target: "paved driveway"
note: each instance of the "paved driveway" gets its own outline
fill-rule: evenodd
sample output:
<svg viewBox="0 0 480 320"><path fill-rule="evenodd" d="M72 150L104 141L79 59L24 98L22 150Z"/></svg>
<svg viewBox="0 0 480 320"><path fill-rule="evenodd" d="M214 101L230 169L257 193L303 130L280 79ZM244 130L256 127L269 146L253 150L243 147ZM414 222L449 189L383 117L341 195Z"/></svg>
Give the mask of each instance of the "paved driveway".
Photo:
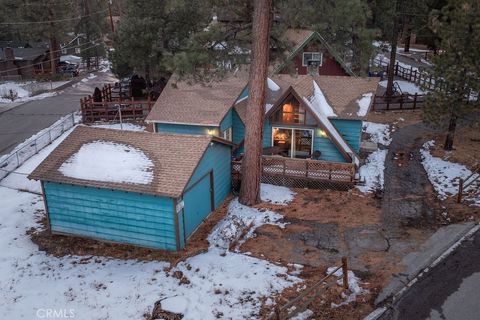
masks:
<svg viewBox="0 0 480 320"><path fill-rule="evenodd" d="M0 155L10 152L15 146L39 131L49 126L63 116L80 108L79 101L81 97L92 94L95 87L101 87L104 83L116 81L112 74L99 72L96 78L90 79L86 82L81 81L73 86L66 89L56 96L35 101L31 101L0 114Z"/></svg>

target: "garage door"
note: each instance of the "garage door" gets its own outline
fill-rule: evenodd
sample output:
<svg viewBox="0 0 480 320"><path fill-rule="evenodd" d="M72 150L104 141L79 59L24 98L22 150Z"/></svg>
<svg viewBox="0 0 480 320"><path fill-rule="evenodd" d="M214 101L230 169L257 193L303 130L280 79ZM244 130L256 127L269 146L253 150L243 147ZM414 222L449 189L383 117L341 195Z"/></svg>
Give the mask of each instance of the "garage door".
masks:
<svg viewBox="0 0 480 320"><path fill-rule="evenodd" d="M208 215L213 210L212 205L212 190L210 182L210 176L208 173L198 182L184 194L184 224L186 237L189 237Z"/></svg>

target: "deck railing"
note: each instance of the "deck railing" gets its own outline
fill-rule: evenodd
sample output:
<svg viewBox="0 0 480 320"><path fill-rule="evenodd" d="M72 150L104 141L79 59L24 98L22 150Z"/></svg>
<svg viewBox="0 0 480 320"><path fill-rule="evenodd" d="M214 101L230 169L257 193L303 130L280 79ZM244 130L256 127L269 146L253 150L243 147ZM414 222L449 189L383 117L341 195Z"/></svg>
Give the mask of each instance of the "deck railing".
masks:
<svg viewBox="0 0 480 320"><path fill-rule="evenodd" d="M144 120L152 108L154 103L155 102L149 99L140 101L132 99L124 99L112 93L112 89L111 85L105 85L101 91L101 101L94 101L94 98L90 95L81 99L80 101L83 123L90 123L98 121L114 121L131 120L135 121L140 120Z"/></svg>
<svg viewBox="0 0 480 320"><path fill-rule="evenodd" d="M303 187L323 189L348 189L354 186L355 170L355 165L347 163L334 163L330 162L306 159L297 159L278 156L262 156L262 182L276 185L280 185L294 187ZM235 189L239 187L241 180L241 161L232 161L232 176Z"/></svg>

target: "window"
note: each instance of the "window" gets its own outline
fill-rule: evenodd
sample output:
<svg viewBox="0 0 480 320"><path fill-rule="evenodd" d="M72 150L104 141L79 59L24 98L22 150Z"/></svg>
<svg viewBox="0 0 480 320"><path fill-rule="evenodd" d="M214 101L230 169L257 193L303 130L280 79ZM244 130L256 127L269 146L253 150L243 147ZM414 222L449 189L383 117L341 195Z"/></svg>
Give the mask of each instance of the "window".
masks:
<svg viewBox="0 0 480 320"><path fill-rule="evenodd" d="M322 53L316 52L305 52L303 53L302 66L321 66L322 64Z"/></svg>
<svg viewBox="0 0 480 320"><path fill-rule="evenodd" d="M296 98L292 96L284 101L282 106L274 113L273 117L273 121L277 123L292 124L305 124L306 112L305 108L301 105Z"/></svg>
<svg viewBox="0 0 480 320"><path fill-rule="evenodd" d="M81 48L75 48L75 52L76 54L80 54L81 52Z"/></svg>
<svg viewBox="0 0 480 320"><path fill-rule="evenodd" d="M67 55L67 49L66 48L62 48L61 51L61 53L65 55L66 53Z"/></svg>
<svg viewBox="0 0 480 320"><path fill-rule="evenodd" d="M224 140L232 141L232 127L227 128L226 130L222 131L221 136L221 138L226 139Z"/></svg>

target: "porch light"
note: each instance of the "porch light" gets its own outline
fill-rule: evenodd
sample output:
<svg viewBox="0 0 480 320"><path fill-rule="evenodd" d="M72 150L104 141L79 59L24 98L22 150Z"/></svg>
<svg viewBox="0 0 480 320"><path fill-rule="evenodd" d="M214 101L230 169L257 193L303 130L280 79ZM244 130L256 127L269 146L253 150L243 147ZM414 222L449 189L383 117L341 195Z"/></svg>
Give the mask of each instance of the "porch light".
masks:
<svg viewBox="0 0 480 320"><path fill-rule="evenodd" d="M208 129L207 132L208 135L213 136L218 136L218 133L216 129Z"/></svg>
<svg viewBox="0 0 480 320"><path fill-rule="evenodd" d="M322 129L318 129L317 134L320 136L325 138L328 137L327 133L323 130Z"/></svg>

